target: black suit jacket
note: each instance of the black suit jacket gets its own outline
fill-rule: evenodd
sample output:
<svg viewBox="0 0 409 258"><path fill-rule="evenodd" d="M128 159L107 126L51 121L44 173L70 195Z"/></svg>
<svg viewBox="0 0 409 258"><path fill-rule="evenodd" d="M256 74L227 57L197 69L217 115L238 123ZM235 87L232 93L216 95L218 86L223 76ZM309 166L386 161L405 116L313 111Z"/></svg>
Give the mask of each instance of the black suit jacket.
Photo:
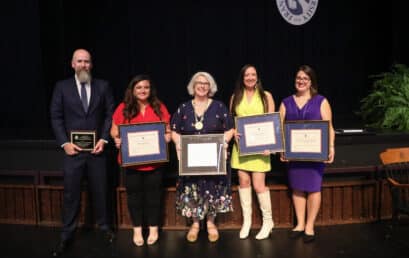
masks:
<svg viewBox="0 0 409 258"><path fill-rule="evenodd" d="M70 131L75 130L95 130L97 133L97 140L102 139L108 140L114 106L114 100L108 82L97 79L92 79L91 84L91 96L88 111L84 111L74 76L72 78L57 82L53 94L50 107L51 119L52 128L56 137L57 143L61 146L63 143L70 142Z"/></svg>

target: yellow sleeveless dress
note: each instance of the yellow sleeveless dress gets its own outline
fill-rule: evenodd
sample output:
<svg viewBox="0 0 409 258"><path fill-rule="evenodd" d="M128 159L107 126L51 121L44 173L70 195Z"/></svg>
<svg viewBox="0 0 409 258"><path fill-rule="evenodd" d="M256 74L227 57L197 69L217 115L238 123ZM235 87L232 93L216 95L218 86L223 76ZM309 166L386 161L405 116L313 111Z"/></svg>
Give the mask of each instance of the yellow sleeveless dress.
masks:
<svg viewBox="0 0 409 258"><path fill-rule="evenodd" d="M258 154L256 155L242 156L241 158L239 155L238 148L235 143L233 146L231 160L231 167L235 169L244 170L250 172L269 172L271 169L270 156L266 156ZM263 114L264 112L263 103L257 91L253 96L251 101L249 104L245 93L243 94L243 98L237 106L235 112L237 116L242 116Z"/></svg>

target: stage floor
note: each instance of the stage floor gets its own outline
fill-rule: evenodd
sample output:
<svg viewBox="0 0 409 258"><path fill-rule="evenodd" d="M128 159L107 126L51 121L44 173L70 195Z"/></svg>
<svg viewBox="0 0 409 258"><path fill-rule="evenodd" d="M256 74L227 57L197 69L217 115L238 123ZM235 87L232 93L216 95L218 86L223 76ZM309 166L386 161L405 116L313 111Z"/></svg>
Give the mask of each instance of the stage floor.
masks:
<svg viewBox="0 0 409 258"><path fill-rule="evenodd" d="M288 229L275 229L270 239L259 241L253 239L257 231L251 231L251 237L245 240L239 240L237 230L225 230L220 232L220 240L216 243L208 243L206 232L201 232L198 242L194 243L187 243L184 231L162 231L159 240L154 246L135 247L131 241L132 235L131 230L118 230L116 242L111 245L105 245L99 231L80 229L76 235L76 239L71 248L63 257L96 257L100 258L113 257L183 258L187 257L198 258L269 258L273 257L282 258L296 257L305 258L318 258L322 257L335 258L341 257L350 258L375 258L379 257L398 258L407 258L409 253L409 225L408 221L402 221L399 228L395 228L391 238L385 238L388 228L386 222L367 224L356 224L333 226L324 226L316 228L317 237L315 242L306 244L300 239L294 240L288 239ZM59 238L59 229L55 228L2 224L0 228L0 253L2 258L15 257L51 257L51 252Z"/></svg>

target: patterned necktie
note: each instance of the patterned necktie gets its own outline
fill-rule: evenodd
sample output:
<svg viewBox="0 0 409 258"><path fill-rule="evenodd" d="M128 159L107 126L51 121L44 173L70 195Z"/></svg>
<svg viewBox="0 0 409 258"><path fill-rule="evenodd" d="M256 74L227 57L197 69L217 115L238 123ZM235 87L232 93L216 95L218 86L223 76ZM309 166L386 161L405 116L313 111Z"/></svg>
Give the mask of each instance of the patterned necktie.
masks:
<svg viewBox="0 0 409 258"><path fill-rule="evenodd" d="M81 99L83 107L85 112L87 112L88 108L88 102L86 89L85 87L86 83L81 83Z"/></svg>

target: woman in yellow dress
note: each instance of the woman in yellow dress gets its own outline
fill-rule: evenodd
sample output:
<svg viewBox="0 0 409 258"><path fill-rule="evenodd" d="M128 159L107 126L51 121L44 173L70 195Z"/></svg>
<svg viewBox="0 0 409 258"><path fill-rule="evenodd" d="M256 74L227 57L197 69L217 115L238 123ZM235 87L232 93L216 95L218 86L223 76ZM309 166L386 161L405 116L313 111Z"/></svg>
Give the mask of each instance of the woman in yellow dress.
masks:
<svg viewBox="0 0 409 258"><path fill-rule="evenodd" d="M239 186L239 193L243 216L243 224L240 233L240 239L244 239L248 237L251 227L252 201L252 185L257 195L262 215L262 226L255 238L258 240L268 238L274 226L272 216L270 192L265 183L266 172L271 171L270 156L270 151L265 150L263 154L244 156L240 157L238 150L237 143L240 139L240 135L235 131L235 137L236 143L233 147L231 161L231 167L238 170ZM241 70L237 81L235 89L230 101L230 111L235 116L240 116L255 115L274 112L275 108L273 97L268 91L264 91L259 77L258 77L256 68L252 65L245 65Z"/></svg>

